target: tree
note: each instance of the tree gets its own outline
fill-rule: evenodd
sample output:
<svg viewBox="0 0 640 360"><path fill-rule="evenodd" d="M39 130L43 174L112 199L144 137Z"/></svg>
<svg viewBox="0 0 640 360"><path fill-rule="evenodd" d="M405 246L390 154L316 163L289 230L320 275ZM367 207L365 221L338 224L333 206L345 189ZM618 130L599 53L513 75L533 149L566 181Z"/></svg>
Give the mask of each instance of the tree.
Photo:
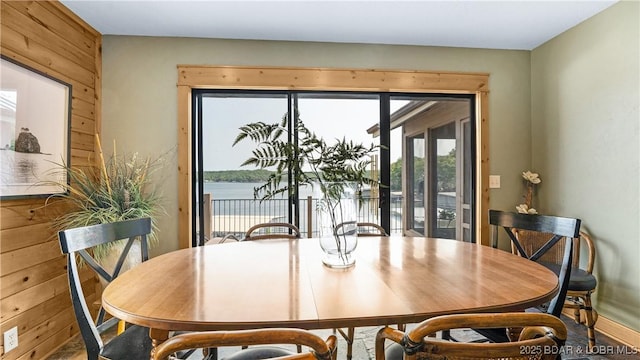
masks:
<svg viewBox="0 0 640 360"><path fill-rule="evenodd" d="M437 187L439 192L452 192L456 191L456 153L454 148L447 155L437 156ZM401 191L402 187L402 167L403 159L401 157L391 164L390 170L391 188L392 191ZM421 188L424 183L424 168L425 162L423 157L414 157L413 162L413 171L414 177L413 181L415 189Z"/></svg>
<svg viewBox="0 0 640 360"><path fill-rule="evenodd" d="M392 163L390 167L390 187L391 191L401 191L402 187L402 158L399 159Z"/></svg>
<svg viewBox="0 0 640 360"><path fill-rule="evenodd" d="M447 155L437 157L437 170L438 192L456 192L456 151L454 147Z"/></svg>

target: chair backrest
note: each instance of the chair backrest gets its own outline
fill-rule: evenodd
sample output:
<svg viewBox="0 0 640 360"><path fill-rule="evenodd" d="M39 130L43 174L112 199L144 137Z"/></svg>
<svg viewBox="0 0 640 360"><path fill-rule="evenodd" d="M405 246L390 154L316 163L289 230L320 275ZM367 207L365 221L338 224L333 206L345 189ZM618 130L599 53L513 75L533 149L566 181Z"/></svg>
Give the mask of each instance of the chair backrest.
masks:
<svg viewBox="0 0 640 360"><path fill-rule="evenodd" d="M554 359L559 358L559 354L567 336L567 330L565 324L558 318L548 314L519 312L517 313L482 314L462 314L448 315L431 318L420 323L413 329L405 333L401 331L387 327L379 331L375 346L376 360L385 360L384 345L384 340L389 339L402 344L407 359L545 359ZM515 328L523 328L518 340L506 343L477 343L453 342L428 336L440 331L468 328Z"/></svg>
<svg viewBox="0 0 640 360"><path fill-rule="evenodd" d="M245 235L245 241L268 239L296 239L301 237L300 230L295 225L287 223L274 222L272 223L262 223L255 225L248 229Z"/></svg>
<svg viewBox="0 0 640 360"><path fill-rule="evenodd" d="M104 321L105 311L101 305L95 320L93 320L85 299L81 284L79 272L79 262L82 261L97 273L107 284L118 276L133 244L136 239L140 239L141 261L146 261L148 257L147 237L151 230L151 218L141 218L132 220L74 228L60 231L58 235L62 252L67 255L67 269L71 298L77 321L90 358L96 358L103 346L100 334L117 323L118 319L114 318ZM112 271L108 271L98 263L88 250L99 245L103 245L128 238Z"/></svg>
<svg viewBox="0 0 640 360"><path fill-rule="evenodd" d="M358 232L358 237L377 236L389 236L384 229L378 224L370 222L357 222Z"/></svg>
<svg viewBox="0 0 640 360"><path fill-rule="evenodd" d="M587 247L587 257L588 255L587 264L585 269L590 275L593 271L593 268L595 263L596 253L595 245L590 235L585 232L581 231L580 234L580 240L579 245L583 240ZM578 252L580 248L578 244Z"/></svg>
<svg viewBox="0 0 640 360"><path fill-rule="evenodd" d="M512 229L512 231L525 251L525 255L535 253L536 250L541 248L554 235L549 233L543 233L534 231L517 229ZM562 237L558 241L539 257L540 262L555 264L562 264L564 256L564 250L566 237ZM573 241L572 262L572 267L575 268L579 265L579 246L580 242L575 239L570 239ZM521 255L516 246L512 241L511 246L512 254Z"/></svg>
<svg viewBox="0 0 640 360"><path fill-rule="evenodd" d="M326 341L314 334L306 330L298 329L272 328L274 329L262 329L235 331L215 331L186 333L174 336L157 346L153 354L154 360L167 359L171 354L185 349L214 348L226 346L253 345L282 344L302 345L311 348L312 352L296 354L295 359L324 360L330 360L336 349L336 335L330 335Z"/></svg>
<svg viewBox="0 0 640 360"><path fill-rule="evenodd" d="M587 263L584 270L592 274L596 256L595 245L590 235L584 231L580 231L578 239L573 239L573 255L572 268L580 268L581 247L586 244ZM549 239L550 234L533 232L524 230L514 229L514 233L524 249L528 253L532 253L533 249L538 248ZM561 264L564 251L564 242L566 238L563 238L540 258L541 261L559 264ZM517 248L512 243L512 253L519 254Z"/></svg>
<svg viewBox="0 0 640 360"><path fill-rule="evenodd" d="M204 245L222 244L222 243L234 241L236 242L241 241L233 234L227 234L222 237L213 238L206 241Z"/></svg>
<svg viewBox="0 0 640 360"><path fill-rule="evenodd" d="M543 256L549 252L559 241L565 238L562 254L562 260L559 273L559 292L550 303L547 312L559 318L567 292L573 259L573 241L568 239L578 238L580 229L581 220L572 218L554 216L526 214L489 210L489 221L491 225L503 228L509 237L518 254L530 260L538 262L544 261ZM538 241L541 245L526 249L515 234L523 230L529 232L536 232L540 236L546 236L546 240ZM498 231L493 231L495 237Z"/></svg>
<svg viewBox="0 0 640 360"><path fill-rule="evenodd" d="M384 229L379 225L375 223L367 222L360 222L350 221L348 222L342 222L335 226L334 231L334 235L350 235L357 234L358 237L365 237L369 236L371 237L388 236Z"/></svg>

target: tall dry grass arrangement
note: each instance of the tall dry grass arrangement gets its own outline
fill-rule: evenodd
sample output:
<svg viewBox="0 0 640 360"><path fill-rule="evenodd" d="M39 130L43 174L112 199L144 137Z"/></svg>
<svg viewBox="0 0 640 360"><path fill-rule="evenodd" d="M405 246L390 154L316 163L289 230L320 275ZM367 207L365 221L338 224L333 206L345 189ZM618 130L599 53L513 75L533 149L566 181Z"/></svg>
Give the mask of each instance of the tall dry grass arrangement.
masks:
<svg viewBox="0 0 640 360"><path fill-rule="evenodd" d="M53 225L57 231L65 229L132 219L144 217L150 217L152 221L152 232L149 237L150 246L157 244L157 216L164 212L161 202L161 197L150 181L150 175L161 167L164 158L160 157L153 160L149 157L145 159L138 157L138 153L117 155L116 151L115 140L113 154L105 160L99 138L96 133L96 141L98 149L98 164L94 167L71 167L66 164L60 164L60 171L66 172L69 179L70 184L58 184L68 191L64 194L55 194L50 197L60 197L71 205L71 210L59 216L54 220ZM111 242L112 245L100 246L93 251L97 260L103 258L110 248L117 245Z"/></svg>

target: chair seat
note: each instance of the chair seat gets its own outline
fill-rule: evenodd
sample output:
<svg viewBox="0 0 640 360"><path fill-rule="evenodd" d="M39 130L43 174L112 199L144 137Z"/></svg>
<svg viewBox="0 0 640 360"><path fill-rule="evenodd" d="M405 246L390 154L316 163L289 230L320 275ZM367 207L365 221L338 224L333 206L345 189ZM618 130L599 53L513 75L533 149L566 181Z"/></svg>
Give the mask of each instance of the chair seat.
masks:
<svg viewBox="0 0 640 360"><path fill-rule="evenodd" d="M149 334L149 330L148 328L135 325L130 325L124 332L105 344L100 355L105 358L113 360L148 360L152 349L152 343Z"/></svg>
<svg viewBox="0 0 640 360"><path fill-rule="evenodd" d="M587 291L594 290L597 285L597 281L594 275L589 273L583 269L575 268L571 269L570 279L568 287L568 291ZM543 265L558 275L560 271L560 266L559 264L544 262L539 263Z"/></svg>
<svg viewBox="0 0 640 360"><path fill-rule="evenodd" d="M403 347L400 344L396 343L391 344L393 345L388 346L385 350L385 360L401 360L403 359L404 351Z"/></svg>
<svg viewBox="0 0 640 360"><path fill-rule="evenodd" d="M281 356L293 355L296 353L285 349L274 346L263 346L261 347L253 347L239 351L229 356L224 358L223 360L260 360L273 358Z"/></svg>

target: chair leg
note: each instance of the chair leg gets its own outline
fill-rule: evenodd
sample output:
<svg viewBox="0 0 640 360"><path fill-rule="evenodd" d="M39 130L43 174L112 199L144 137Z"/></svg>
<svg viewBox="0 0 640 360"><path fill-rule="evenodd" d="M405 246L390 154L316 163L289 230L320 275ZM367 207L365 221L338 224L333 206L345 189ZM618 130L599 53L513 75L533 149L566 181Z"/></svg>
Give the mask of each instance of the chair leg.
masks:
<svg viewBox="0 0 640 360"><path fill-rule="evenodd" d="M347 344L347 360L351 360L352 358L352 351L355 332L355 328L351 327L349 327L346 334L343 329L337 329L337 330L342 336L345 340Z"/></svg>
<svg viewBox="0 0 640 360"><path fill-rule="evenodd" d="M117 335L119 335L123 333L126 329L126 322L122 320L119 320L117 327Z"/></svg>
<svg viewBox="0 0 640 360"><path fill-rule="evenodd" d="M203 360L217 360L218 358L218 348L206 348L208 349L203 349Z"/></svg>
<svg viewBox="0 0 640 360"><path fill-rule="evenodd" d="M355 328L353 327L349 327L348 330L348 334L349 340L347 340L347 360L351 360L352 358L352 352L354 339L355 333Z"/></svg>
<svg viewBox="0 0 640 360"><path fill-rule="evenodd" d="M582 307L580 306L576 307L573 307L573 309L574 321L577 323L581 323L580 308ZM579 300L575 301L578 302Z"/></svg>
<svg viewBox="0 0 640 360"><path fill-rule="evenodd" d="M591 301L590 293L587 293L583 298L584 303L585 317L585 324L587 328L588 343L589 349L593 348L596 344L595 339L595 328L594 330L595 322L595 317L593 313L594 311Z"/></svg>

